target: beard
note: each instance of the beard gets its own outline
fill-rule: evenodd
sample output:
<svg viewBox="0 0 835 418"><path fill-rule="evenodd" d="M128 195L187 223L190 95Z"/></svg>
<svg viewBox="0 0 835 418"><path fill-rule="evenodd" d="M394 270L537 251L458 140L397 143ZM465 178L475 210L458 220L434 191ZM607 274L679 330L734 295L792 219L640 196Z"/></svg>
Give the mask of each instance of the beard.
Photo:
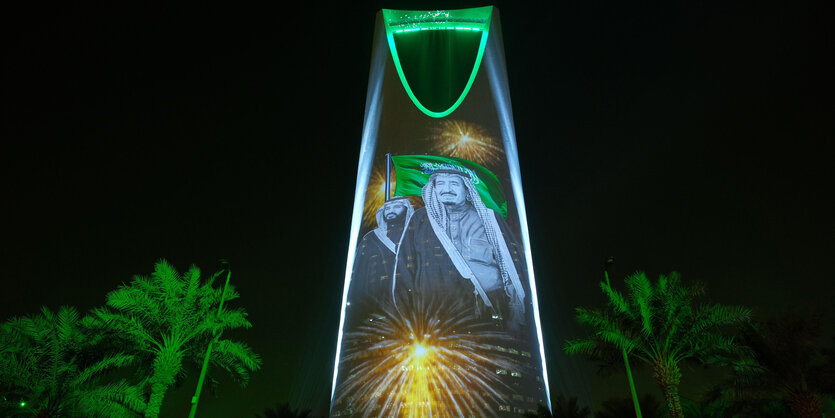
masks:
<svg viewBox="0 0 835 418"><path fill-rule="evenodd" d="M402 222L405 217L405 213L398 214L396 213L391 213L387 215L384 215L384 219L388 222Z"/></svg>

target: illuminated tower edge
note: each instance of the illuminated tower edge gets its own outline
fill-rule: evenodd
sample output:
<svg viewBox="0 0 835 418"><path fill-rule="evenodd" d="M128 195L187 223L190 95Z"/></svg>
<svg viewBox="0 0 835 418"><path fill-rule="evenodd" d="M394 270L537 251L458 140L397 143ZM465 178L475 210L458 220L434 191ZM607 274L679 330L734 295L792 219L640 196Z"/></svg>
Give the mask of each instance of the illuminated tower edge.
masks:
<svg viewBox="0 0 835 418"><path fill-rule="evenodd" d="M443 11L384 10L378 13L374 39L337 343L332 392L331 416L351 416L393 414L403 416L517 416L543 402L550 409L547 374L525 208L498 15L493 7Z"/></svg>

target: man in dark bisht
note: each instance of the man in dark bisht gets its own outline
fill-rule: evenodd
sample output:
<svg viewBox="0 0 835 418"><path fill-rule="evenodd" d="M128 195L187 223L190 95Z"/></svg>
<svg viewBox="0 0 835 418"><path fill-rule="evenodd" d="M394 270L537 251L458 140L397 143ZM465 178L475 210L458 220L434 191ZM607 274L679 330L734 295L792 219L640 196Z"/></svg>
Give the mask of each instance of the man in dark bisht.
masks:
<svg viewBox="0 0 835 418"><path fill-rule="evenodd" d="M356 321L373 309L377 302L387 297L391 300L392 286L392 277L394 269L397 248L403 236L405 225L415 212L407 197L396 197L383 204L376 213L377 228L365 234L357 247L348 295L348 304L346 308L346 315Z"/></svg>
<svg viewBox="0 0 835 418"><path fill-rule="evenodd" d="M426 207L416 210L408 224L398 253L394 288L395 298L398 302L420 300L426 302L436 301L463 302L472 307L474 316L485 321L497 320L505 329L513 334L523 329L527 323L526 307L529 303L527 287L527 272L523 250L500 215L485 206L468 174L457 170L438 170L431 175L421 192Z"/></svg>

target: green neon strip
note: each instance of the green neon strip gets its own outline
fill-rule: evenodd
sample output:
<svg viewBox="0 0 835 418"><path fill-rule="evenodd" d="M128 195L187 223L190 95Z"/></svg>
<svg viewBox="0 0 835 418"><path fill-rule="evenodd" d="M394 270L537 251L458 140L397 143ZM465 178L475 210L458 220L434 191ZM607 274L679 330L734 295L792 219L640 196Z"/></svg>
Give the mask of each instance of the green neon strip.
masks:
<svg viewBox="0 0 835 418"><path fill-rule="evenodd" d="M394 63L402 84L405 90L412 101L424 114L436 118L442 118L452 113L463 101L473 84L480 65L487 42L492 12L492 6L485 7L445 11L415 11L383 9L383 14L388 42ZM478 31L482 32L479 48L471 75L460 96L452 106L441 112L432 111L423 106L414 94L403 72L394 41L394 33L401 34L423 30L457 30Z"/></svg>

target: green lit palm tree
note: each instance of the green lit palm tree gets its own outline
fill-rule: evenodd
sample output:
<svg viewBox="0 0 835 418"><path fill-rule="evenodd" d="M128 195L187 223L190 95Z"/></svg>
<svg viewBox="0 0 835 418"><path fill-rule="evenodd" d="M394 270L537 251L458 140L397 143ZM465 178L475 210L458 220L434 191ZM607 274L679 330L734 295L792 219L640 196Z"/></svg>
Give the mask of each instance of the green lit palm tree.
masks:
<svg viewBox="0 0 835 418"><path fill-rule="evenodd" d="M150 277L136 276L130 284L121 286L107 295L107 307L94 310L94 314L102 326L109 327L116 330L134 345L136 354L148 360L148 388L150 392L145 417L158 417L166 391L185 373L185 364L198 364L203 361L208 343L214 339L214 347L210 359L210 365L227 371L244 386L248 383L249 373L260 368L261 360L246 344L228 339L220 339L223 330L252 327L243 308L217 310L220 300L229 301L240 297L231 285L225 293L213 287L214 280L222 272L218 272L202 283L199 269L194 265L184 274L179 274L166 260L160 260Z"/></svg>
<svg viewBox="0 0 835 418"><path fill-rule="evenodd" d="M743 348L734 342L733 338L725 334L726 327L747 322L750 317L750 309L707 304L695 305L696 299L704 295L704 287L700 285L685 285L675 271L668 276L661 275L657 283L653 283L640 271L626 278L627 296L622 295L607 282L601 282L601 288L609 303L606 309L577 308L577 322L591 326L592 334L587 337L566 342L564 349L568 354L582 354L593 358L600 355L602 347L612 346L647 365L653 370L655 379L663 394L672 418L683 417L678 391L681 375L680 365L683 361L693 359L707 363L728 362L741 354Z"/></svg>
<svg viewBox="0 0 835 418"><path fill-rule="evenodd" d="M44 307L40 314L15 318L4 323L0 329L0 390L4 394L0 404L0 411L7 416L30 416L49 417L56 416L123 417L135 416L144 410L145 405L140 388L123 380L106 379L106 373L134 362L135 357L127 353L109 349L102 335L87 327L92 318L81 318L77 310L71 307L62 307L55 313Z"/></svg>

